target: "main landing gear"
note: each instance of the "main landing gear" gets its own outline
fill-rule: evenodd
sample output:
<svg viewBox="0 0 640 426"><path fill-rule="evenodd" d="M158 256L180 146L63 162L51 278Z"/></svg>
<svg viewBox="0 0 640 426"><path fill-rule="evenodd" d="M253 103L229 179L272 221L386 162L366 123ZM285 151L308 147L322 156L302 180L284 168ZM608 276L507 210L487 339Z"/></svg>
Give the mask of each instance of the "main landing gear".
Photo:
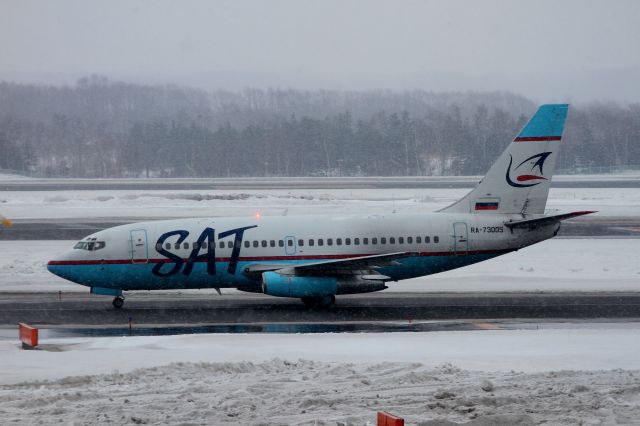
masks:
<svg viewBox="0 0 640 426"><path fill-rule="evenodd" d="M112 303L115 309L120 309L123 307L124 303L124 297L118 296L113 299Z"/></svg>
<svg viewBox="0 0 640 426"><path fill-rule="evenodd" d="M304 304L307 308L313 309L330 308L335 302L335 295L325 295L327 296L315 297L302 297L301 299Z"/></svg>

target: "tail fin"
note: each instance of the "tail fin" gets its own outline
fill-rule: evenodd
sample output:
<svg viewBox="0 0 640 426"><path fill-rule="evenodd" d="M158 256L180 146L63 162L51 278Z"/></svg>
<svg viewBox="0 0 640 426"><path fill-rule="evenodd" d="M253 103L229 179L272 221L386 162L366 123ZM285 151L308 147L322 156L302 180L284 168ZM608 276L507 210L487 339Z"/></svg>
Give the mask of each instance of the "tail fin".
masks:
<svg viewBox="0 0 640 426"><path fill-rule="evenodd" d="M529 214L540 214L544 213L552 176L555 169L555 163L558 154L568 108L567 104L541 105L538 110L494 164L479 184L467 196L440 211L445 212L470 213Z"/></svg>

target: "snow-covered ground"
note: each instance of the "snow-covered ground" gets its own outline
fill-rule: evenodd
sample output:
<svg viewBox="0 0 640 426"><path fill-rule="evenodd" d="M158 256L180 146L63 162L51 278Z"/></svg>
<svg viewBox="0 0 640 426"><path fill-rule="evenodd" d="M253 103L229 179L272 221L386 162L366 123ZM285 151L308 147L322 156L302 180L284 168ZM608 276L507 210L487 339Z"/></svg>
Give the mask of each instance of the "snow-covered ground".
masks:
<svg viewBox="0 0 640 426"><path fill-rule="evenodd" d="M466 194L468 189L298 189L294 190L258 190L236 191L226 190L192 191L179 190L171 191L112 190L72 191L0 191L0 214L14 220L22 219L95 218L235 216L253 216L257 211L265 215L387 213L422 213L434 211L452 203ZM599 216L636 216L640 210L640 191L636 188L558 188L551 190L547 208L555 210L597 210Z"/></svg>
<svg viewBox="0 0 640 426"><path fill-rule="evenodd" d="M0 341L0 424L102 424L106 423L203 424L374 424L375 412L382 409L404 416L410 424L449 425L445 420L472 425L587 424L635 424L640 416L640 325L636 323L599 323L558 328L546 325L537 330L501 330L422 333L261 335L203 335L155 337L57 339L44 342L45 351L21 351L16 341ZM467 189L316 190L186 191L112 191L0 192L0 214L15 219L170 217L270 214L419 213L438 209L465 195ZM390 291L640 291L640 239L554 239L492 260L455 271L390 284ZM87 291L46 272L45 262L73 246L73 241L0 241L0 291ZM563 210L599 210L601 216L636 216L640 210L640 192L636 189L564 189L552 189L548 208Z"/></svg>
<svg viewBox="0 0 640 426"><path fill-rule="evenodd" d="M583 424L635 424L640 415L640 329L637 324L623 323L613 324L601 323L573 329L503 330L463 332L356 334L244 335L192 335L188 336L61 339L44 343L49 350L22 351L15 342L0 342L0 410L3 424L91 424L116 423L265 425L270 424L374 424L376 410L386 410L404 416L409 424L443 419L476 425ZM425 423L439 426L451 423Z"/></svg>
<svg viewBox="0 0 640 426"><path fill-rule="evenodd" d="M463 292L474 291L640 291L640 239L553 239L482 263L443 273L389 284L390 288L384 291L434 292L445 291ZM87 291L86 287L72 284L46 271L47 261L67 251L74 245L74 241L0 241L0 292L45 291ZM223 290L225 294L234 290Z"/></svg>
<svg viewBox="0 0 640 426"><path fill-rule="evenodd" d="M29 180L30 178L26 176L16 174L6 173L0 173L0 182L5 181L10 181L12 182L16 180Z"/></svg>

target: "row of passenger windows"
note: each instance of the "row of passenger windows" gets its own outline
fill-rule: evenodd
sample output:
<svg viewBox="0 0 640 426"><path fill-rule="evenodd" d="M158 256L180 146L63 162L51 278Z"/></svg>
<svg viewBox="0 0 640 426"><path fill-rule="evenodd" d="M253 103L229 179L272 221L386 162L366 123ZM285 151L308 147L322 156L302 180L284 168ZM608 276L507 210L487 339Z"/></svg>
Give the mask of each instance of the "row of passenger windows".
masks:
<svg viewBox="0 0 640 426"><path fill-rule="evenodd" d="M439 237L434 235L432 240L430 236L410 236L408 237L382 237L344 238L310 239L306 240L302 239L297 240L298 247L305 247L305 240L307 246L331 246L335 245L340 246L360 245L413 244L432 243L439 243ZM244 247L248 248L252 247L256 248L261 247L284 247L286 245L292 248L294 241L292 238L287 240L264 240L244 241ZM183 243L165 244L165 249L187 249L191 248L196 249L207 249L208 245L207 242L202 242L199 246L197 242L191 243L185 242ZM234 248L234 241L220 241L218 244L219 248ZM159 251L162 247L159 243L156 247Z"/></svg>

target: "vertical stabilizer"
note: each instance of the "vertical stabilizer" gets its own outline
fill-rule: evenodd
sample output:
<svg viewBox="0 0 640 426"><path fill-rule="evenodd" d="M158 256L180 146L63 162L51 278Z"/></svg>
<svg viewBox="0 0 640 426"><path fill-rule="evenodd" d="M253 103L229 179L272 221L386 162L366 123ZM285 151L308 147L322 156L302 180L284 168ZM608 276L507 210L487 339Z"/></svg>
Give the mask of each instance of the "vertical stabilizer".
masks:
<svg viewBox="0 0 640 426"><path fill-rule="evenodd" d="M446 212L491 214L544 214L549 189L556 162L568 109L568 104L541 105L538 110L489 170L480 183L465 197L441 211Z"/></svg>

